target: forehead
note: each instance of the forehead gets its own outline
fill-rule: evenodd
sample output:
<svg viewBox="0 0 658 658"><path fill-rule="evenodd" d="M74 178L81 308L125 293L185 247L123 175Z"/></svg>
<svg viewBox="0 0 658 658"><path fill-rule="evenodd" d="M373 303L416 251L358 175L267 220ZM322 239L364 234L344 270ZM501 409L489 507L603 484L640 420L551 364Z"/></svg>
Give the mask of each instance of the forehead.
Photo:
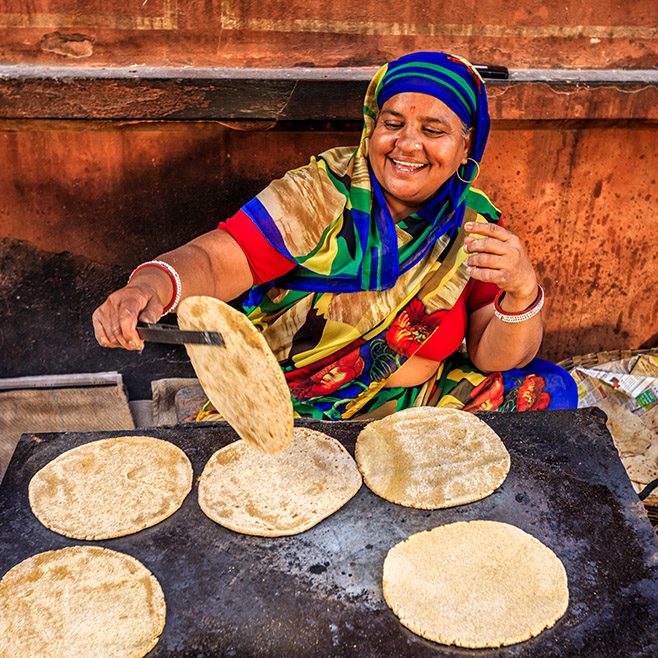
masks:
<svg viewBox="0 0 658 658"><path fill-rule="evenodd" d="M388 110L405 116L411 114L424 118L440 120L451 125L461 125L459 117L443 102L434 96L418 92L403 92L392 97L385 103L381 109L382 113Z"/></svg>

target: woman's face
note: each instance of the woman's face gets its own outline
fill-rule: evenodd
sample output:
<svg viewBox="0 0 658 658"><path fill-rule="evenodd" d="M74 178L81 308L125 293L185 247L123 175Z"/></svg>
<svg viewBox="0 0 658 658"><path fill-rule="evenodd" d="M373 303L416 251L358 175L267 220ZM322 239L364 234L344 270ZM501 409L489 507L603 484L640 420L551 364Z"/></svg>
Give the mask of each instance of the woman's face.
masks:
<svg viewBox="0 0 658 658"><path fill-rule="evenodd" d="M470 135L464 136L461 119L438 98L417 92L406 92L395 95L386 102L380 112L370 140L369 159L373 171L383 190L384 195L394 219L401 219L420 208L457 169L460 165L466 163L470 147Z"/></svg>

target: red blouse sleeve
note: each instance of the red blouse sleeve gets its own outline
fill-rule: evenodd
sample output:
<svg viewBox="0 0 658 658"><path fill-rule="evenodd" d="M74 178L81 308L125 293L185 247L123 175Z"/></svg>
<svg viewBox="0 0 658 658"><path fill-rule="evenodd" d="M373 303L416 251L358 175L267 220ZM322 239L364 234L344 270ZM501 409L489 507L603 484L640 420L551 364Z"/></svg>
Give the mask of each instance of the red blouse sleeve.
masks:
<svg viewBox="0 0 658 658"><path fill-rule="evenodd" d="M253 276L255 285L274 280L292 270L297 264L277 251L267 240L249 217L239 210L234 216L218 225L218 229L225 231L234 238L244 253L246 257Z"/></svg>
<svg viewBox="0 0 658 658"><path fill-rule="evenodd" d="M466 300L466 306L469 313L477 310L493 302L500 289L496 284L473 280L472 281L473 283L469 294Z"/></svg>

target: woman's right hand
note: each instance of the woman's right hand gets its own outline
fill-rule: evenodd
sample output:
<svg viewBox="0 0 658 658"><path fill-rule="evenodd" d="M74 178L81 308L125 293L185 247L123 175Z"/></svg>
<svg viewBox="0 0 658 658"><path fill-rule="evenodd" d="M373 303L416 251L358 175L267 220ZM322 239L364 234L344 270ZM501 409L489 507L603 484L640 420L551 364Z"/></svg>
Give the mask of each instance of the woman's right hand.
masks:
<svg viewBox="0 0 658 658"><path fill-rule="evenodd" d="M95 336L98 342L102 347L113 348L123 348L129 350L142 350L144 345L136 330L138 320L143 322L156 323L162 315L164 307L155 288L148 284L132 282L130 284L110 294L103 304L94 311L92 318Z"/></svg>
<svg viewBox="0 0 658 658"><path fill-rule="evenodd" d="M193 295L213 296L225 301L233 299L253 286L253 278L247 258L236 240L224 230L213 230L174 250L157 257L175 268L181 280L182 298ZM94 311L92 318L95 336L99 344L104 347L143 350L144 343L137 333L136 326L138 321L155 323L162 317L164 306L172 300L174 289L170 275L158 267L145 267L133 272L128 285L110 294L103 304Z"/></svg>

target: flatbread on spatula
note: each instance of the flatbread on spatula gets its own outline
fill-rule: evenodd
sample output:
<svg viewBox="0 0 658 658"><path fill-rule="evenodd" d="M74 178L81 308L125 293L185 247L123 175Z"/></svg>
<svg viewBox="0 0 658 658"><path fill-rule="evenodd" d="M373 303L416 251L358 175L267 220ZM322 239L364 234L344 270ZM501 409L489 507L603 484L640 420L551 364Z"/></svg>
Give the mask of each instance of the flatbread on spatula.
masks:
<svg viewBox="0 0 658 658"><path fill-rule="evenodd" d="M292 442L284 451L275 455L267 455L254 449L244 441L239 440L219 450L210 458L199 481L199 504L204 513L222 526L244 534L263 536L284 536L297 534L309 529L339 509L356 494L363 482L352 457L338 441L317 431L305 428L295 428Z"/></svg>
<svg viewBox="0 0 658 658"><path fill-rule="evenodd" d="M292 439L293 423L293 411L289 388L279 364L263 336L244 315L218 299L198 296L184 299L178 310L178 320L181 330L218 331L224 339L224 346L186 344L186 348L199 381L210 401L242 439L265 452L275 453L284 449Z"/></svg>
<svg viewBox="0 0 658 658"><path fill-rule="evenodd" d="M38 554L23 561L6 573L0 582L0 658L11 658L37 656L44 658L139 658L147 654L157 643L165 624L165 599L158 581L139 561L129 555L95 546L75 546Z"/></svg>
<svg viewBox="0 0 658 658"><path fill-rule="evenodd" d="M28 492L31 509L40 522L57 533L77 539L105 539L127 535L157 524L175 512L181 505L192 487L193 471L189 460L182 450L168 441L146 436L126 436L94 441L72 449L60 455L37 472L30 482Z"/></svg>
<svg viewBox="0 0 658 658"><path fill-rule="evenodd" d="M521 642L537 635L554 624L566 611L569 598L566 572L559 558L547 546L514 525L482 520L453 523L415 534L391 549L383 563L383 592L386 601L403 625L421 636L439 643L474 648L499 647Z"/></svg>
<svg viewBox="0 0 658 658"><path fill-rule="evenodd" d="M486 497L502 484L510 469L510 456L500 438L488 425L470 413L449 409L439 409L432 407L418 407L404 410L370 423L361 432L356 441L355 457L366 484L373 492L387 500L401 505L423 509L437 509L469 503Z"/></svg>

